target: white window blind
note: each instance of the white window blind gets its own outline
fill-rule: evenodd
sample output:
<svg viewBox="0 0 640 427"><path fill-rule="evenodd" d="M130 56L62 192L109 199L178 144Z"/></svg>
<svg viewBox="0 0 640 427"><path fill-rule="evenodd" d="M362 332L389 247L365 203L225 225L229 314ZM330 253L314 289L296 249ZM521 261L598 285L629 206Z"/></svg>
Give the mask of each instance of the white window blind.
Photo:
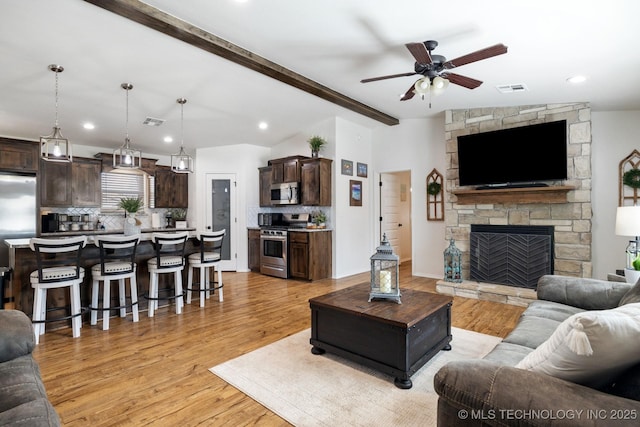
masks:
<svg viewBox="0 0 640 427"><path fill-rule="evenodd" d="M101 210L104 212L113 212L122 210L119 206L121 198L135 198L140 197L143 201L145 208L155 208L154 177L146 174L135 174L125 173L103 172L101 176L102 197L101 204Z"/></svg>

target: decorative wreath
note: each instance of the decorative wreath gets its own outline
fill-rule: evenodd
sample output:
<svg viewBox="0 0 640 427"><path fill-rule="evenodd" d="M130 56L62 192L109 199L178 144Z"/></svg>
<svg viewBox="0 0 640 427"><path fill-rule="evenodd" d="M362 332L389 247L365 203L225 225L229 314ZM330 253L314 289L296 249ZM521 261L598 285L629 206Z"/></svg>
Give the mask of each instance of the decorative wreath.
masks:
<svg viewBox="0 0 640 427"><path fill-rule="evenodd" d="M427 193L434 196L440 193L442 186L440 183L434 181L434 182L429 183L427 187Z"/></svg>
<svg viewBox="0 0 640 427"><path fill-rule="evenodd" d="M640 169L634 169L627 170L623 175L623 184L635 189L640 188Z"/></svg>

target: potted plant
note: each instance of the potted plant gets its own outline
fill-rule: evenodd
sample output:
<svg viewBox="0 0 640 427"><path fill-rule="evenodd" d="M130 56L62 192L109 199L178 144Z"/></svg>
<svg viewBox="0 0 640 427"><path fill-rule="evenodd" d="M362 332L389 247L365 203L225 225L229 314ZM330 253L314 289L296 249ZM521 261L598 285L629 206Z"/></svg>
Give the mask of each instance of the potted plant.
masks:
<svg viewBox="0 0 640 427"><path fill-rule="evenodd" d="M170 210L171 216L174 222L174 226L179 229L183 229L187 228L187 223L186 219L187 215L187 209L183 208L174 208Z"/></svg>
<svg viewBox="0 0 640 427"><path fill-rule="evenodd" d="M327 142L324 138L320 136L314 135L308 139L308 142L311 150L312 156L313 158L317 158L318 156L319 151L321 150L323 146L327 144Z"/></svg>
<svg viewBox="0 0 640 427"><path fill-rule="evenodd" d="M141 221L134 216L143 206L143 202L141 198L137 197L138 198L121 198L120 200L119 207L125 210L124 234L129 235L138 234L140 230Z"/></svg>
<svg viewBox="0 0 640 427"><path fill-rule="evenodd" d="M314 225L318 228L325 228L326 224L326 216L324 212L320 211L314 214L313 219Z"/></svg>

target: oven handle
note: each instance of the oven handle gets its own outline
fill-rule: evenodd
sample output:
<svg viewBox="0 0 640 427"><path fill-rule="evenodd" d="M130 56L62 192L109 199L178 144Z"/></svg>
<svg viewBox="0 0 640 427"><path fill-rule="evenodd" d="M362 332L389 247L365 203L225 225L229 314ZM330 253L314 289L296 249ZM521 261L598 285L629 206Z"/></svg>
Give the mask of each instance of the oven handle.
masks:
<svg viewBox="0 0 640 427"><path fill-rule="evenodd" d="M262 240L268 240L283 241L287 241L287 237L285 236L279 236L265 235L261 235L260 238Z"/></svg>

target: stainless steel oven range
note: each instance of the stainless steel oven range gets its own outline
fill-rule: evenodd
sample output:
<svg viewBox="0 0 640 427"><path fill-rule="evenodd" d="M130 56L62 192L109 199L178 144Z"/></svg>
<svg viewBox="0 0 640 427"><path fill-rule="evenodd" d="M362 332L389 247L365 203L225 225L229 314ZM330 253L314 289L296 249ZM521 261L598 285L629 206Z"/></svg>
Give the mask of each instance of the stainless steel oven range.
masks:
<svg viewBox="0 0 640 427"><path fill-rule="evenodd" d="M260 256L260 272L264 274L287 279L288 275L287 254L288 250L287 237L287 229L267 228L269 229L261 229L260 236L260 243L261 247Z"/></svg>

